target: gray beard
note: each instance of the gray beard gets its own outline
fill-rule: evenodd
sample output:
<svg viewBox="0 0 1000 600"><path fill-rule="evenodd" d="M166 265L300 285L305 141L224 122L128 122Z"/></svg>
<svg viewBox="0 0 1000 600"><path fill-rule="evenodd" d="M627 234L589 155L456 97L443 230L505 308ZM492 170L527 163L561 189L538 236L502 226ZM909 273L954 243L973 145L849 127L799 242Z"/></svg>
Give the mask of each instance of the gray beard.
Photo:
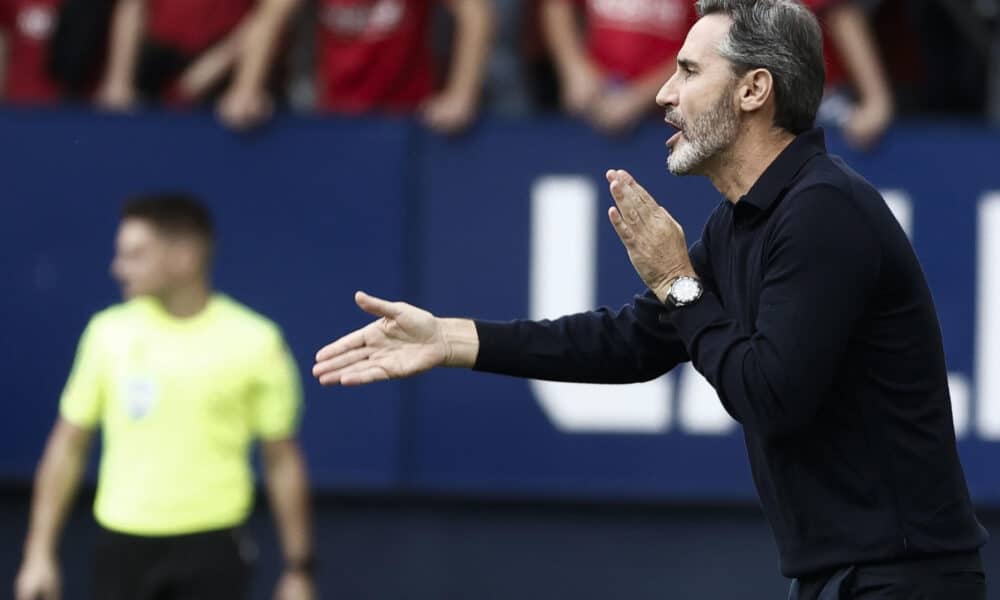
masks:
<svg viewBox="0 0 1000 600"><path fill-rule="evenodd" d="M716 156L731 144L738 134L739 120L737 115L730 105L731 99L730 89L723 93L712 107L689 124L682 122L683 139L679 140L670 151L667 161L667 168L674 175L698 174L705 162Z"/></svg>

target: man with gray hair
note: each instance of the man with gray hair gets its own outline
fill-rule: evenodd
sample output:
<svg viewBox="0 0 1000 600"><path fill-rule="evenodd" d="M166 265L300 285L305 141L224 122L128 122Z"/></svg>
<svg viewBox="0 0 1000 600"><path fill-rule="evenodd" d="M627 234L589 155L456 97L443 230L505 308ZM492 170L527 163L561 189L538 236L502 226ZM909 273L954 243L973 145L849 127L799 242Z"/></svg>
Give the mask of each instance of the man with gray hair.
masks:
<svg viewBox="0 0 1000 600"><path fill-rule="evenodd" d="M709 380L727 411L742 425L755 484L778 547L783 575L793 578L790 599L893 598L948 600L985 599L985 577L978 550L988 537L974 513L956 447L941 334L931 294L910 243L877 191L844 163L826 153L823 132L812 127L823 90L824 70L820 29L813 15L795 0L703 0L697 4L699 16L678 55L677 70L656 95L667 123L678 130L667 142L671 173L706 175L724 197L690 250L680 226L625 170L606 173L614 203L608 216L649 291L617 311L602 309L549 321L493 322L439 318L418 308L357 293L357 305L380 319L320 349L313 372L324 385L354 385L413 375L437 366L466 367L524 377L587 382L622 383L649 380L688 360Z"/></svg>

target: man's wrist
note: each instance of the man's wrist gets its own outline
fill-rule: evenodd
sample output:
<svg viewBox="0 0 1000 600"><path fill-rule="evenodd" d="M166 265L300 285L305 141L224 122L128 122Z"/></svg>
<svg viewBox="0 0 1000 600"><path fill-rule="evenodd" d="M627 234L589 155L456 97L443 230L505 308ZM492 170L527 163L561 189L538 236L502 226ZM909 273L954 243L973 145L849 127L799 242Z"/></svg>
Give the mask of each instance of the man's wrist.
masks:
<svg viewBox="0 0 1000 600"><path fill-rule="evenodd" d="M441 333L445 347L445 354L443 366L470 368L474 366L478 355L479 345L478 333L473 321L469 319L453 318L440 318Z"/></svg>
<svg viewBox="0 0 1000 600"><path fill-rule="evenodd" d="M660 283L650 288L661 303L667 303L669 292L674 282L681 277L699 278L697 274L692 267L685 267L669 273Z"/></svg>
<svg viewBox="0 0 1000 600"><path fill-rule="evenodd" d="M24 559L30 561L54 561L56 558L56 552L54 546L50 545L29 542L25 546L23 552Z"/></svg>
<svg viewBox="0 0 1000 600"><path fill-rule="evenodd" d="M672 277L663 281L661 284L657 285L651 289L661 303L667 303L667 301L670 289L676 277Z"/></svg>

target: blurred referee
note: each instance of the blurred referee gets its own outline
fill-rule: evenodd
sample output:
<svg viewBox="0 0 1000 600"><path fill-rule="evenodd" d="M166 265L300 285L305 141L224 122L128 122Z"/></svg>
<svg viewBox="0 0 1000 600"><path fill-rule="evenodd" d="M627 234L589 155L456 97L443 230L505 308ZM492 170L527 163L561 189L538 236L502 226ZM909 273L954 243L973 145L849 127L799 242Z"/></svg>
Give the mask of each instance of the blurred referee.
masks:
<svg viewBox="0 0 1000 600"><path fill-rule="evenodd" d="M315 596L311 574L312 548L306 467L295 437L301 403L300 377L276 324L211 288L209 276L214 231L208 210L195 199L184 195L152 195L131 200L123 208L112 269L128 300L95 314L82 336L73 368L61 399L58 417L38 469L23 562L15 584L17 600L56 600L62 596L57 551L60 532L83 475L94 430L103 429L103 449L94 512L103 532L94 559L95 569L91 597L101 600L241 600L247 597L256 547L242 527L252 508L254 486L250 454L252 440L260 439L266 482L287 564L274 596L279 600L310 600Z"/></svg>

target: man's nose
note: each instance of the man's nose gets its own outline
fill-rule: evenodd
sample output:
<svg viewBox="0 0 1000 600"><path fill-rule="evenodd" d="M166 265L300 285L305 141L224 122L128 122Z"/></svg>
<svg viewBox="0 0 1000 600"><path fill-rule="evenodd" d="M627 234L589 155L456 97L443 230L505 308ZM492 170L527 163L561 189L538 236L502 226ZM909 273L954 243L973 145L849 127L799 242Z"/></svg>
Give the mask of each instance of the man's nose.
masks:
<svg viewBox="0 0 1000 600"><path fill-rule="evenodd" d="M674 84L676 76L676 71L660 88L656 96L656 103L660 106L664 108L677 105L677 98L676 87Z"/></svg>

